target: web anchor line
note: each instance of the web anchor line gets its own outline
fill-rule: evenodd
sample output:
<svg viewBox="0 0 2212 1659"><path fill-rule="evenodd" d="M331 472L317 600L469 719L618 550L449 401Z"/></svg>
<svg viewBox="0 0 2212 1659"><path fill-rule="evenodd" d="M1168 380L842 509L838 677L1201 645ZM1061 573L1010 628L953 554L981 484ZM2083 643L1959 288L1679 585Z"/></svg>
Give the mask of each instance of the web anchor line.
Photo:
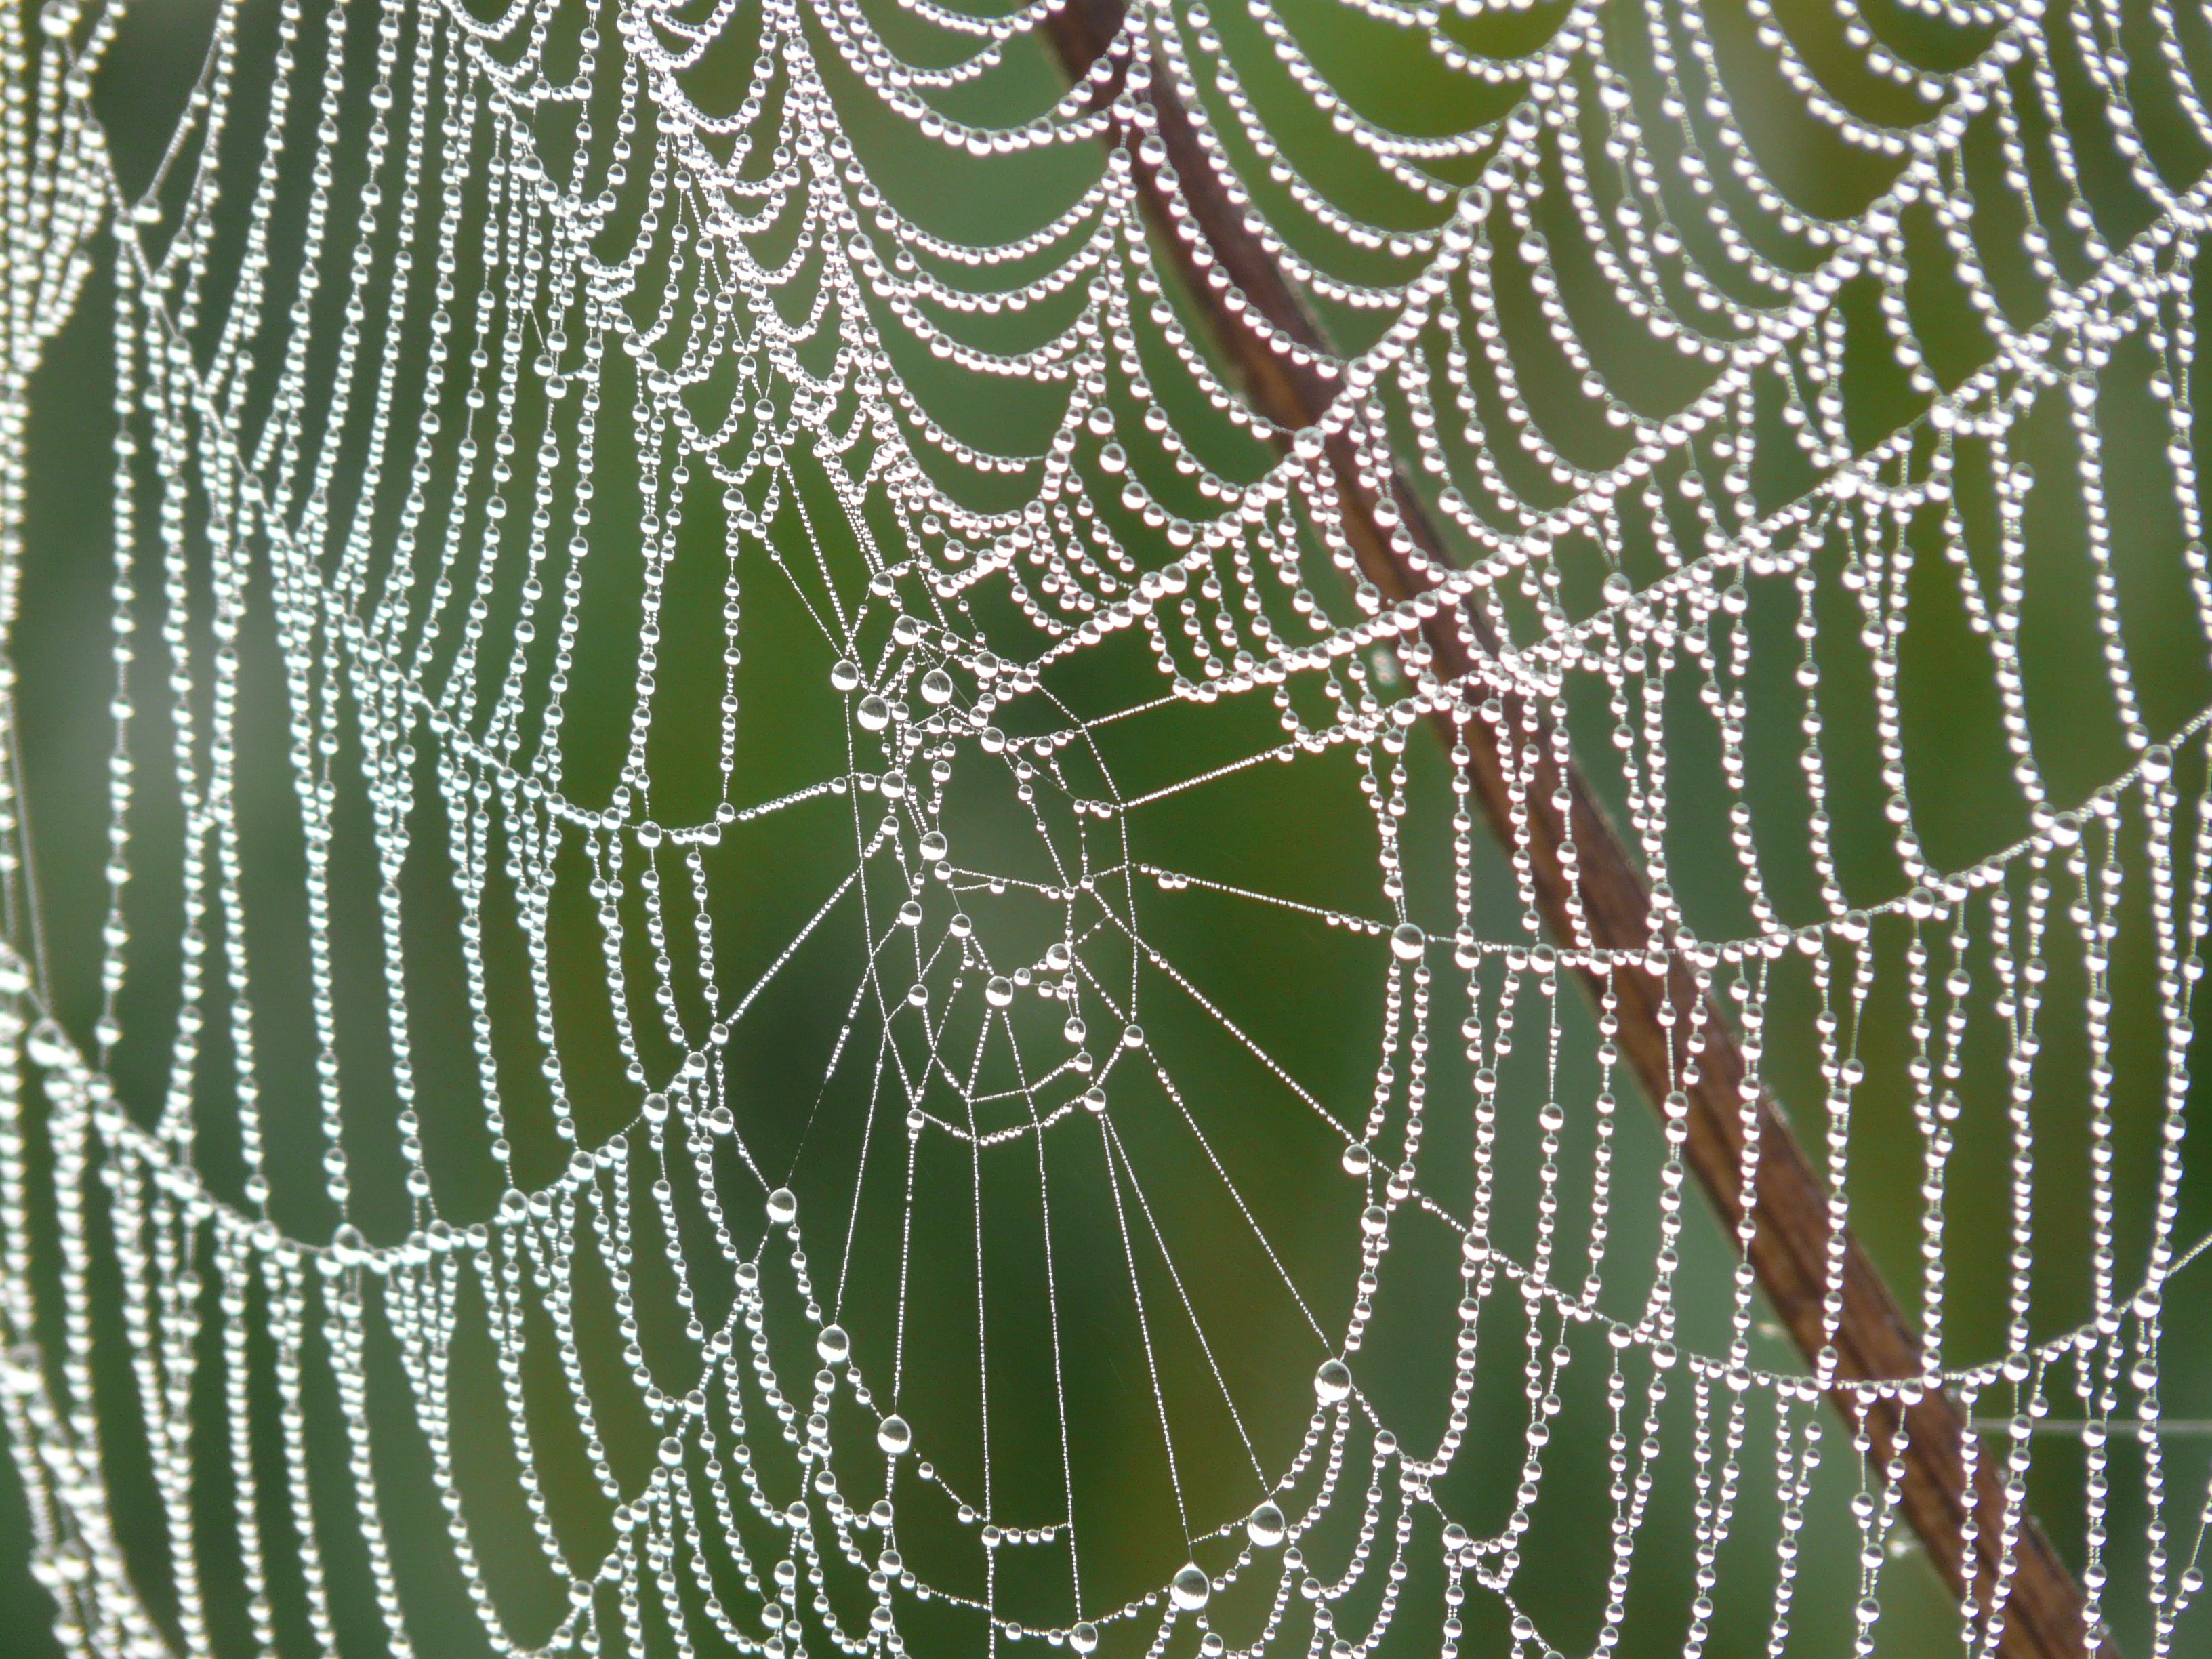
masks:
<svg viewBox="0 0 2212 1659"><path fill-rule="evenodd" d="M1577 970L1595 1000L1610 988L1618 1001L1621 1048L1653 1107L1686 1099L1685 1158L1795 1345L1826 1378L1908 1384L1864 1409L1877 1455L1887 1462L1904 1437L1901 1509L1952 1592L2001 1609L2004 1659L2120 1659L2118 1647L2100 1628L2089 1648L2081 1589L2033 1517L2014 1513L1995 1457L1962 1458L1962 1443L1980 1429L1940 1386L1929 1387L1920 1337L1870 1257L1847 1231L1842 1242L1842 1316L1831 1332L1823 1305L1830 1289L1828 1201L1813 1164L1770 1095L1754 1091L1751 1135L1743 1121L1745 1060L1727 1018L1673 949L1662 975L1632 969ZM1504 685L1502 720L1476 720L1463 708L1431 710L1430 724L1473 785L1486 822L1510 855L1523 834L1538 911L1553 939L1631 952L1661 948L1651 895L1579 767L1559 761L1549 719ZM1148 109L1182 199L1221 272L1274 331L1322 358L1334 356L1318 319L1228 198L1163 65L1153 65ZM1176 224L1139 137L1110 116L1103 141L1127 148L1139 196L1188 298L1259 413L1288 433L1319 429L1337 392L1310 364L1284 355L1205 277ZM1326 453L1360 573L1390 604L1403 605L1433 586L1377 520L1378 491L1351 437L1340 428L1328 438ZM1067 0L1045 26L1070 84L1080 86L1103 55L1115 53L1115 74L1095 95L1100 108L1113 103L1132 57L1121 0ZM1418 627L1442 682L1474 684L1503 646L1476 605L1422 609ZM1453 556L1419 492L1401 466L1388 479L1388 501L1430 568L1450 568ZM1679 1064L1660 1012L1709 1003L1702 1060L1693 1079ZM1517 730L1537 758L1518 806L1501 734ZM1856 1427L1863 1406L1850 1389L1827 1395L1846 1423ZM1961 1534L1970 1484L1974 1521L1971 1583ZM1747 1164L1754 1200L1746 1214ZM1576 873L1561 858L1572 846Z"/></svg>

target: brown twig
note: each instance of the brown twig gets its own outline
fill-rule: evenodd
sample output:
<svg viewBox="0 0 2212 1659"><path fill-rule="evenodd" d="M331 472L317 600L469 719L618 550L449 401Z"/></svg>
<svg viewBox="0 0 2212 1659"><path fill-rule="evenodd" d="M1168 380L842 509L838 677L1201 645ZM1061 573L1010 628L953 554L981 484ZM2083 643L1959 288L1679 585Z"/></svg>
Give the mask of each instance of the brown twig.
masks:
<svg viewBox="0 0 2212 1659"><path fill-rule="evenodd" d="M1685 963L1670 952L1664 972L1583 970L1592 993L1614 994L1622 1054L1655 1105L1680 1087L1689 1103L1683 1156L1730 1236L1742 1245L1771 1307L1808 1361L1828 1342L1822 1306L1830 1289L1828 1194L1775 1102L1761 1091L1750 1103L1757 1127L1752 1226L1743 1227L1745 1055L1720 1008L1707 1009L1705 1048L1694 1082L1676 1072L1665 1012L1686 1015L1703 994ZM1311 367L1279 353L1227 299L1230 289L1289 340L1327 355L1323 331L1222 188L1185 110L1157 71L1142 97L1151 120L1114 124L1111 141L1128 147L1138 193L1186 292L1258 413L1293 431L1316 427L1334 397L1334 385ZM1510 696L1495 728L1439 714L1433 721L1448 746L1465 743L1472 791L1503 845L1525 853L1541 918L1555 939L1577 940L1576 913L1601 951L1644 952L1652 942L1652 897L1587 780L1570 763L1561 778L1546 719ZM2004 1659L2085 1659L2087 1650L2081 1593L2021 1499L2009 1507L1996 1456L1984 1449L1973 1473L1973 1596L1984 1616L2001 1593ZM1902 1512L1954 1594L1966 1594L1964 1416L1947 1392L1926 1390L1905 1408L1884 1400L1866 1423L1877 1462L1902 1461ZM1835 1375L1843 1381L1921 1379L1925 1369L1921 1340L1863 1249L1847 1231L1842 1243L1841 1313L1834 1331ZM1364 574L1389 602L1405 602L1431 584L1391 544L1350 441L1338 434L1326 447L1347 535ZM1121 0L1068 0L1048 23L1052 42L1071 81L1081 80L1112 49L1112 73L1098 83L1098 107L1113 103L1141 43L1123 40ZM1440 606L1419 625L1440 680L1465 680L1500 648L1484 617L1471 606ZM1388 486L1399 525L1434 568L1452 557L1422 499L1401 470ZM1212 258L1203 269L1171 222L1161 174L1165 167ZM1518 730L1534 774L1517 808L1509 788L1513 768L1493 733ZM1856 1425L1859 1402L1841 1389L1830 1396L1839 1413ZM1162 161L1145 160L1140 124L1158 133ZM2100 1631L2098 1659L2118 1659L2117 1647ZM2011 1538L2009 1585L1999 1589L2006 1539ZM1571 844L1573 874L1560 855Z"/></svg>

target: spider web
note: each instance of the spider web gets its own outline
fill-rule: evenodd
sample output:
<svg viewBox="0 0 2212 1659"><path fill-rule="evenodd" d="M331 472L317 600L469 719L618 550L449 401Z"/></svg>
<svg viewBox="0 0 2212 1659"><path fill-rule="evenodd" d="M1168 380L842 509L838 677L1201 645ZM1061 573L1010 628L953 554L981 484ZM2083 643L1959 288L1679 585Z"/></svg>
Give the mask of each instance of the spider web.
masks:
<svg viewBox="0 0 2212 1659"><path fill-rule="evenodd" d="M2203 1457L2170 1413L2166 1283L2185 1268L2191 1010L2207 914L2208 574L2192 410L2197 248L2212 181L2202 17L2166 6L1998 7L1133 8L1098 69L1064 94L1041 67L1042 6L981 18L934 4L218 4L158 154L112 101L134 18L54 0L3 14L9 303L1 559L11 643L0 1161L7 1430L62 1645L84 1654L325 1652L519 1652L1296 1651L1873 1650L1901 1569L1903 1462L1819 1403L1952 1391L2003 1473L2006 1563L2037 1509L2079 1565L2087 1626L2164 1656L2201 1589ZM1561 989L1674 965L1699 995L1661 1014L1686 1089L1724 1010L1759 1087L1788 1101L1825 1165L1832 1230L1826 1351L1799 1364L1690 1194L1680 1113L1620 1075L1619 998ZM1495 851L1436 718L1504 753L1519 806L1571 739L1651 884L1654 935L1633 951L1540 931L1526 813ZM112 390L112 563L39 548L33 374L64 343ZM1259 321L1201 243L1152 112L1174 99L1245 223L1358 349L1326 360ZM1227 386L1184 316L1154 236L1176 235L1263 339L1340 389L1322 428L1280 433ZM1924 1374L1859 1382L1837 1373L1843 1227L1866 1221L1919 1320ZM1358 572L1327 444L1347 446L1425 592L1394 605ZM1389 515L1392 468L1419 477L1462 557L1442 567ZM106 612L112 684L87 692L69 582ZM2008 1570L1955 1621L1970 1655L2005 1642ZM1377 118L1373 64L1401 62L1426 128ZM1500 644L1441 678L1424 628ZM1146 230L1124 131L1169 202ZM933 172L951 229L907 216Z"/></svg>

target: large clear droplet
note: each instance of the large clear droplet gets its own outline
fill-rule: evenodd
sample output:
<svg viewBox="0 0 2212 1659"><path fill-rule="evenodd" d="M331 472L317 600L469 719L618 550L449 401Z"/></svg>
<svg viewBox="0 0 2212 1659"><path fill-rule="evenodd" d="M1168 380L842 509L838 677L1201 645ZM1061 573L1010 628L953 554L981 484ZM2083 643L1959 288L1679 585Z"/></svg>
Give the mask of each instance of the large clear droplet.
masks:
<svg viewBox="0 0 2212 1659"><path fill-rule="evenodd" d="M787 1188L778 1188L769 1194L766 1203L766 1212L770 1223L779 1225L787 1225L795 1219L798 1206L796 1195Z"/></svg>
<svg viewBox="0 0 2212 1659"><path fill-rule="evenodd" d="M1189 1564L1177 1572L1170 1584L1170 1597L1175 1607L1186 1612L1194 1612L1203 1608L1209 1600L1212 1588L1211 1582L1205 1571L1194 1564Z"/></svg>
<svg viewBox="0 0 2212 1659"><path fill-rule="evenodd" d="M1285 1517L1279 1507L1272 1502L1264 1503L1253 1512L1247 1522L1248 1536L1254 1546L1262 1548L1273 1548L1282 1541L1286 1531Z"/></svg>
<svg viewBox="0 0 2212 1659"><path fill-rule="evenodd" d="M1345 1400L1352 1393L1352 1379L1348 1368L1341 1359L1331 1358L1322 1364L1316 1374L1315 1389L1317 1398L1323 1406L1334 1405Z"/></svg>
<svg viewBox="0 0 2212 1659"><path fill-rule="evenodd" d="M860 671L856 665L848 659L840 659L834 664L830 672L830 682L834 689L842 694L857 689L861 681Z"/></svg>
<svg viewBox="0 0 2212 1659"><path fill-rule="evenodd" d="M856 720L864 729L872 732L880 732L889 725L890 717L889 706L880 696L872 694L861 700L855 711Z"/></svg>
<svg viewBox="0 0 2212 1659"><path fill-rule="evenodd" d="M40 1350L34 1345L25 1343L17 1345L8 1352L4 1365L0 1365L0 1379L9 1391L20 1395L27 1396L36 1392L43 1384L43 1362Z"/></svg>
<svg viewBox="0 0 2212 1659"><path fill-rule="evenodd" d="M1346 1146L1342 1155L1342 1167L1346 1174L1356 1178L1364 1178L1369 1172L1372 1164L1371 1152L1364 1142L1355 1142Z"/></svg>
<svg viewBox="0 0 2212 1659"><path fill-rule="evenodd" d="M954 684L950 676L941 668L931 670L921 680L920 689L924 700L933 706L941 706L950 702L954 695Z"/></svg>
<svg viewBox="0 0 2212 1659"><path fill-rule="evenodd" d="M1014 988L1011 980L1002 975L994 975L987 982L985 992L987 1000L992 1007L1003 1008L1009 1006L1014 1000Z"/></svg>
<svg viewBox="0 0 2212 1659"><path fill-rule="evenodd" d="M911 1448L912 1434L909 1425L902 1416L893 1414L882 1420L877 1433L877 1442L880 1449L888 1455L901 1456Z"/></svg>
<svg viewBox="0 0 2212 1659"><path fill-rule="evenodd" d="M1099 1634L1095 1625L1086 1621L1076 1624L1069 1634L1069 1645L1078 1656L1088 1656L1095 1651L1099 1644Z"/></svg>
<svg viewBox="0 0 2212 1659"><path fill-rule="evenodd" d="M816 1344L817 1353L825 1365L841 1364L849 1358L851 1346L849 1335L841 1325L833 1323L824 1327L817 1336Z"/></svg>
<svg viewBox="0 0 2212 1659"><path fill-rule="evenodd" d="M672 1435L664 1438L660 1443L659 1451L659 1457L664 1465L672 1468L683 1462L684 1446L680 1437Z"/></svg>
<svg viewBox="0 0 2212 1659"><path fill-rule="evenodd" d="M1401 961L1412 962L1422 957L1425 945L1425 934L1417 925L1408 922L1400 924L1394 929L1391 944L1394 954Z"/></svg>
<svg viewBox="0 0 2212 1659"><path fill-rule="evenodd" d="M27 1043L27 1053L33 1063L44 1068L53 1069L65 1065L75 1051L58 1026L49 1020L43 1020L33 1029Z"/></svg>

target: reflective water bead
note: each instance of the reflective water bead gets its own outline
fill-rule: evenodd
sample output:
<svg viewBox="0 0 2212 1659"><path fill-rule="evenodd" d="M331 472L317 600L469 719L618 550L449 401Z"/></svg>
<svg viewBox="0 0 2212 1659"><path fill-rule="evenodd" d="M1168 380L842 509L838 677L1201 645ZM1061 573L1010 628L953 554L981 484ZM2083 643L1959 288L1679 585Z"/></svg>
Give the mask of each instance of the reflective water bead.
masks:
<svg viewBox="0 0 2212 1659"><path fill-rule="evenodd" d="M1186 1612L1194 1612L1205 1607L1210 1599L1212 1586L1208 1575L1194 1563L1182 1567L1174 1577L1170 1589L1171 1599L1176 1608Z"/></svg>
<svg viewBox="0 0 2212 1659"><path fill-rule="evenodd" d="M1272 1548L1282 1542L1286 1532L1285 1517L1279 1507L1273 1502L1264 1503L1253 1511L1246 1524L1247 1536L1255 1547Z"/></svg>

